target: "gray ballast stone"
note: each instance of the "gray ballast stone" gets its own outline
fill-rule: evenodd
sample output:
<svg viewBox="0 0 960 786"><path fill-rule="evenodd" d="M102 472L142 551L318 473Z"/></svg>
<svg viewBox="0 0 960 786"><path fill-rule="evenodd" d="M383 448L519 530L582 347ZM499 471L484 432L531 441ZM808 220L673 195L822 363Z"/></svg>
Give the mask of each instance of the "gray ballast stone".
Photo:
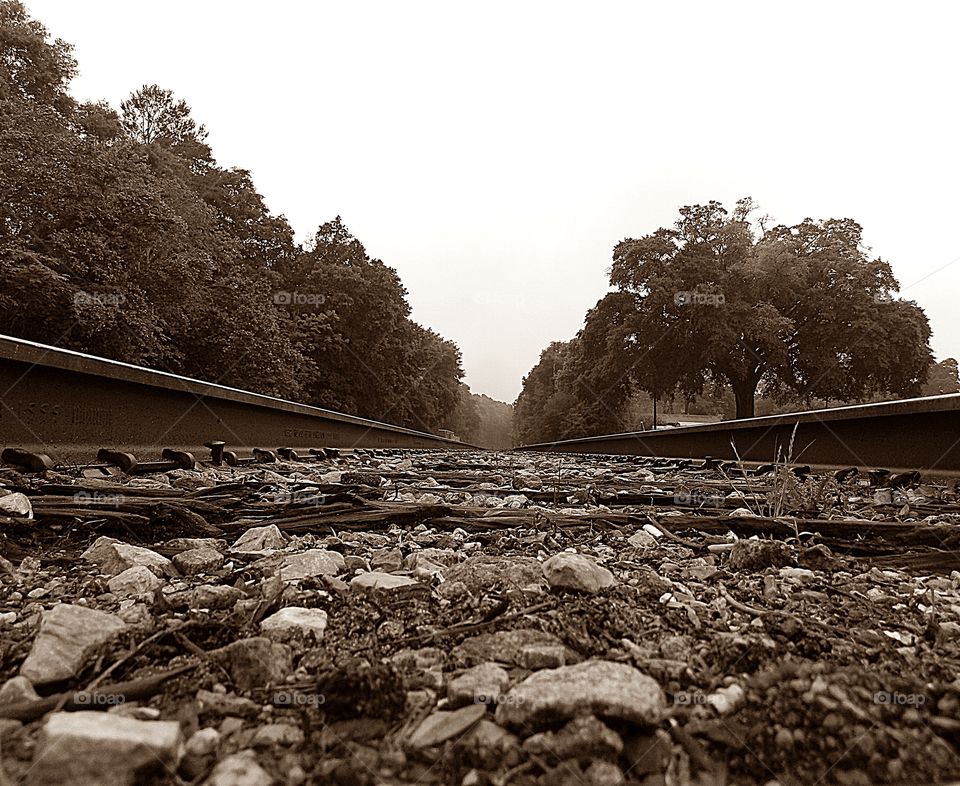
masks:
<svg viewBox="0 0 960 786"><path fill-rule="evenodd" d="M290 581L315 577L321 575L335 575L345 569L344 557L339 552L317 549L312 549L299 553L286 555L281 566L281 578L286 581Z"/></svg>
<svg viewBox="0 0 960 786"><path fill-rule="evenodd" d="M244 750L226 757L218 763L208 779L204 782L204 786L271 786L275 780L257 763L256 756L252 750Z"/></svg>
<svg viewBox="0 0 960 786"><path fill-rule="evenodd" d="M509 684L509 675L504 669L492 662L485 662L469 669L450 681L447 687L448 698L452 706L459 706L471 703L492 704L496 702Z"/></svg>
<svg viewBox="0 0 960 786"><path fill-rule="evenodd" d="M92 711L52 713L45 724L28 778L28 783L43 786L66 784L73 786L129 786L142 782L149 772L169 774L175 772L182 752L182 739L179 724L174 721L143 721L117 714Z"/></svg>
<svg viewBox="0 0 960 786"><path fill-rule="evenodd" d="M271 525L251 528L245 531L231 547L235 552L259 552L284 548L289 542L288 538L284 536L276 525Z"/></svg>
<svg viewBox="0 0 960 786"><path fill-rule="evenodd" d="M176 571L169 559L149 549L125 543L109 537L104 536L97 539L81 556L85 559L98 565L103 574L114 576L136 565L141 565L152 569L156 572L168 575L176 575Z"/></svg>
<svg viewBox="0 0 960 786"><path fill-rule="evenodd" d="M553 589L569 589L592 593L616 585L617 581L610 571L598 565L587 556L568 552L561 552L543 562L543 573Z"/></svg>
<svg viewBox="0 0 960 786"><path fill-rule="evenodd" d="M179 553L173 557L173 564L185 575L196 575L217 570L223 565L224 557L220 552L210 547L200 547L187 550Z"/></svg>
<svg viewBox="0 0 960 786"><path fill-rule="evenodd" d="M163 580L157 577L148 567L141 565L136 565L125 570L108 580L107 584L111 592L121 597L142 595L152 592L163 584Z"/></svg>
<svg viewBox="0 0 960 786"><path fill-rule="evenodd" d="M265 637L253 637L235 641L208 654L213 660L225 667L237 688L241 690L249 690L275 684L281 683L292 670L291 651L289 647Z"/></svg>
<svg viewBox="0 0 960 786"><path fill-rule="evenodd" d="M409 586L418 585L418 581L408 576L373 571L360 574L351 580L350 585L353 590L391 590Z"/></svg>
<svg viewBox="0 0 960 786"><path fill-rule="evenodd" d="M472 704L453 711L436 711L426 718L417 728L410 737L407 744L410 749L420 749L433 747L463 734L480 721L486 713L485 705L479 704Z"/></svg>
<svg viewBox="0 0 960 786"><path fill-rule="evenodd" d="M322 609L299 607L284 607L274 614L264 619L259 625L263 632L274 631L300 630L306 633L313 633L317 639L322 637L327 625L328 614Z"/></svg>
<svg viewBox="0 0 960 786"><path fill-rule="evenodd" d="M633 667L626 664L602 660L592 660L575 665L537 671L509 691L498 703L496 718L498 723L520 729L535 730L580 715L589 713L604 718L619 719L650 727L659 723L666 709L665 695L657 682Z"/></svg>
<svg viewBox="0 0 960 786"><path fill-rule="evenodd" d="M106 643L126 627L125 623L115 615L77 605L60 604L43 613L39 630L30 652L20 669L20 674L28 679L36 686L67 679L76 676L91 657Z"/></svg>

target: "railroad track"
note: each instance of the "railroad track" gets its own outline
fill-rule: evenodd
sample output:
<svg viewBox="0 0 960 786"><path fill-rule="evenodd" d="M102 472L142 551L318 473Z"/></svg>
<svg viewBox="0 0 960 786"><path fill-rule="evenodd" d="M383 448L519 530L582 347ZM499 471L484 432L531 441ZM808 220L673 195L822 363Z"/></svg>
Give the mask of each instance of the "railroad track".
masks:
<svg viewBox="0 0 960 786"><path fill-rule="evenodd" d="M176 375L0 335L0 448L4 448L3 461L31 470L58 464L87 464L98 461L127 468L157 469L161 465L186 465L195 457L209 457L214 463L272 459L287 452L322 455L325 449L366 447L387 448L475 447L436 435ZM158 456L163 460L131 465L129 461Z"/></svg>
<svg viewBox="0 0 960 786"><path fill-rule="evenodd" d="M890 402L840 407L677 428L606 435L522 446L523 450L575 453L616 454L678 458L712 458L756 464L783 461L789 452L792 461L816 468L881 467L896 471L920 470L951 475L960 473L960 393Z"/></svg>

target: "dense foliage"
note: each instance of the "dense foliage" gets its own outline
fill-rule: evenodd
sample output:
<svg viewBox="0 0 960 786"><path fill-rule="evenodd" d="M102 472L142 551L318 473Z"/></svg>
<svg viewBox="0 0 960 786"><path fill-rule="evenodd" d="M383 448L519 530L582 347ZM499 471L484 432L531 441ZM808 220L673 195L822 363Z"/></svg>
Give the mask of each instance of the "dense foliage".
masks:
<svg viewBox="0 0 960 786"><path fill-rule="evenodd" d="M870 257L862 242L862 227L851 219L806 220L794 226L755 226L749 217L755 206L744 198L730 214L719 202L683 207L674 226L618 243L614 249L609 292L587 315L584 327L571 342L550 344L526 379L516 406L517 437L521 443L624 430L624 411L633 394L644 391L655 401L670 398L691 401L707 388L732 390L738 417L752 417L758 392L775 400L840 402L920 394L932 360L928 319L914 302L893 297L899 286L887 261Z"/></svg>
<svg viewBox="0 0 960 786"><path fill-rule="evenodd" d="M338 217L320 226L307 249L297 245L285 217L271 214L245 169L219 167L188 105L157 85L145 85L122 102L120 114L104 104L77 104L66 91L76 67L69 44L52 40L17 0L0 0L0 329L2 333L351 412L420 429L436 430L454 416L460 401L461 360L457 346L412 321L405 291L395 271L369 254Z"/></svg>

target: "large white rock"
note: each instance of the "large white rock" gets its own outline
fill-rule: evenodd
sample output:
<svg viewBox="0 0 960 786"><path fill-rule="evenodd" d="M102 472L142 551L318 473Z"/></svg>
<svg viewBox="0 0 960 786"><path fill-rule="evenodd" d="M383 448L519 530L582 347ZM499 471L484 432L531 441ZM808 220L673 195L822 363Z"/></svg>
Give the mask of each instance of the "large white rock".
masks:
<svg viewBox="0 0 960 786"><path fill-rule="evenodd" d="M320 549L311 549L299 553L286 555L281 566L281 578L285 581L289 581L314 577L321 575L335 575L346 568L343 556L338 552Z"/></svg>
<svg viewBox="0 0 960 786"><path fill-rule="evenodd" d="M260 626L262 631L282 631L295 629L313 633L317 639L321 638L327 625L327 613L322 609L299 607L286 607L261 621Z"/></svg>
<svg viewBox="0 0 960 786"><path fill-rule="evenodd" d="M0 489L0 515L23 517L31 519L33 518L32 506L28 497L20 492L8 492L4 489Z"/></svg>
<svg viewBox="0 0 960 786"><path fill-rule="evenodd" d="M119 596L135 596L152 592L164 583L147 566L137 565L127 569L108 580L107 584L111 592Z"/></svg>
<svg viewBox="0 0 960 786"><path fill-rule="evenodd" d="M27 677L36 686L67 679L76 676L93 654L107 642L127 626L115 615L76 605L60 604L42 614L40 627L30 652L20 669L20 675Z"/></svg>
<svg viewBox="0 0 960 786"><path fill-rule="evenodd" d="M142 721L118 714L90 711L52 713L44 726L28 777L28 783L38 785L69 784L73 786L130 786L143 781L150 772L168 774L175 772L182 752L182 739L179 724L174 721Z"/></svg>
<svg viewBox="0 0 960 786"><path fill-rule="evenodd" d="M83 558L98 565L104 574L114 576L130 568L138 565L147 567L169 575L176 575L176 571L169 559L149 549L125 543L109 537L104 536L99 538L82 554Z"/></svg>
<svg viewBox="0 0 960 786"><path fill-rule="evenodd" d="M566 552L561 552L546 560L543 564L543 573L553 589L570 589L592 593L616 585L617 581L610 571L598 565L591 559L585 555Z"/></svg>
<svg viewBox="0 0 960 786"><path fill-rule="evenodd" d="M246 530L231 547L234 551L247 553L278 549L284 548L289 542L276 525L266 525L268 526L254 527Z"/></svg>
<svg viewBox="0 0 960 786"><path fill-rule="evenodd" d="M575 665L537 671L509 691L498 704L495 717L499 724L520 729L537 730L557 722L588 713L604 718L618 719L652 727L659 723L666 709L665 695L657 682L630 665L605 660L591 660Z"/></svg>
<svg viewBox="0 0 960 786"><path fill-rule="evenodd" d="M408 576L372 571L355 576L350 582L351 588L358 590L390 590L418 584L417 580Z"/></svg>
<svg viewBox="0 0 960 786"><path fill-rule="evenodd" d="M225 667L236 687L243 691L275 684L281 683L292 670L291 651L289 647L265 637L253 637L235 641L209 653L211 659Z"/></svg>
<svg viewBox="0 0 960 786"><path fill-rule="evenodd" d="M185 575L197 575L217 570L223 565L224 557L220 552L210 547L199 547L181 552L173 557L173 564Z"/></svg>

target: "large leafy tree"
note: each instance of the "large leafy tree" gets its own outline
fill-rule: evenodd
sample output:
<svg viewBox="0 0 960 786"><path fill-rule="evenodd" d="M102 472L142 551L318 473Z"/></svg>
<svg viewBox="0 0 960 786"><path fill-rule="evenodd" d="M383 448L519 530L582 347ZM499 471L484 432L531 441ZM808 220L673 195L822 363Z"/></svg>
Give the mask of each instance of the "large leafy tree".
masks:
<svg viewBox="0 0 960 786"><path fill-rule="evenodd" d="M807 397L853 400L883 391L904 395L918 392L931 360L928 319L915 303L891 297L898 285L887 261L870 257L862 242L860 225L849 219L818 221L809 219L793 227L779 226L757 233L750 224L751 200L741 200L731 215L718 202L682 208L676 225L643 237L622 241L615 249L610 283L631 297L637 329L619 350L637 355L637 370L632 373L639 387L656 397L676 388L694 392L708 377L729 384L735 394L738 418L753 416L755 394L761 385Z"/></svg>
<svg viewBox="0 0 960 786"><path fill-rule="evenodd" d="M317 369L306 390L310 399L319 405L370 416L381 415L386 406L387 392L395 388L402 358L398 351L403 345L402 331L409 313L405 290L394 270L368 255L363 245L338 218L319 226L309 250L300 255L283 278L284 289L279 291L277 298L295 322L295 334L301 350Z"/></svg>
<svg viewBox="0 0 960 786"><path fill-rule="evenodd" d="M282 289L276 295L294 322L297 345L313 369L306 387L307 398L315 404L427 430L439 428L458 405L457 383L462 376L459 351L452 343L410 321L406 292L395 270L367 254L366 249L338 217L320 226L308 250L298 256L290 266L283 266Z"/></svg>
<svg viewBox="0 0 960 786"><path fill-rule="evenodd" d="M460 352L456 345L444 339L439 334L410 321L404 331L408 336L401 350L404 356L404 371L398 378L398 384L389 392L390 400L387 411L397 410L395 421L403 425L428 431L434 431L443 427L460 404L459 382L463 375Z"/></svg>

